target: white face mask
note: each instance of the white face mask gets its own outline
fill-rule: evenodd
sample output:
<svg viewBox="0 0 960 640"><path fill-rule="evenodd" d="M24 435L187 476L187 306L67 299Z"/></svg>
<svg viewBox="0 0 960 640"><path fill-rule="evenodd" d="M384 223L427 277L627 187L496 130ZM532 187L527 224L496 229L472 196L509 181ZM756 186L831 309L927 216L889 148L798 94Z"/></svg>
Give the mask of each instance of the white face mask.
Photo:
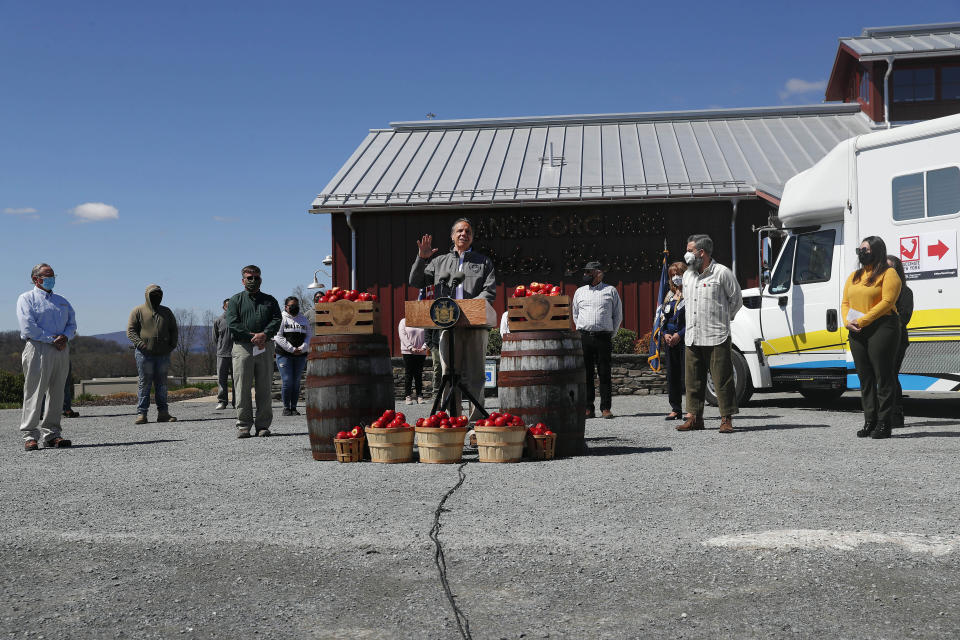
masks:
<svg viewBox="0 0 960 640"><path fill-rule="evenodd" d="M684 255L684 259L687 265L691 265L694 261L696 257L694 253L688 251Z"/></svg>
<svg viewBox="0 0 960 640"><path fill-rule="evenodd" d="M682 277L679 275L674 275L671 279L671 281L674 285L678 287L682 285Z"/></svg>

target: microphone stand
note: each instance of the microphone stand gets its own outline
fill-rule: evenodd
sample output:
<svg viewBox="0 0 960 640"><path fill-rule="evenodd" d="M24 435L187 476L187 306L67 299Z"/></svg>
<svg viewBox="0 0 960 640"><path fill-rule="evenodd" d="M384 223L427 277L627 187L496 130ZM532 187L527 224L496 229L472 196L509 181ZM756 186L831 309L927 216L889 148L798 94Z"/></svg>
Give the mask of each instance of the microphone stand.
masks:
<svg viewBox="0 0 960 640"><path fill-rule="evenodd" d="M461 402L457 401L457 391L463 394L474 407L479 410L484 419L490 416L463 382L461 374L457 372L455 365L456 344L456 333L455 326L441 331L447 331L449 342L449 359L446 373L442 375L441 382L437 390L431 412L431 416L442 408L446 410L452 418L459 416L461 411ZM456 279L453 273L439 279L440 283L444 285L447 291L447 296L452 298L451 289L455 289L451 283ZM444 390L450 390L445 400L444 396Z"/></svg>

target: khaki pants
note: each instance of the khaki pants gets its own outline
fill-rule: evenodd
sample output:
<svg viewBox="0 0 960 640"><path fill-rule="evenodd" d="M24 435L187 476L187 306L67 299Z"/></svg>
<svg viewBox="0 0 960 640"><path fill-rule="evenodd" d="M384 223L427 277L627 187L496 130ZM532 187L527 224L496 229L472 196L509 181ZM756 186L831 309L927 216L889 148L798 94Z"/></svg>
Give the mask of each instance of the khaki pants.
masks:
<svg viewBox="0 0 960 640"><path fill-rule="evenodd" d="M69 345L62 352L51 344L28 340L22 353L22 366L24 377L24 392L22 416L20 430L24 440L35 440L47 443L60 435L65 382L70 368ZM44 395L46 400L44 409Z"/></svg>
<svg viewBox="0 0 960 640"><path fill-rule="evenodd" d="M237 427L248 430L252 425L257 430L268 429L272 422L272 387L275 347L273 340L267 340L265 352L253 356L253 344L234 343L232 350L232 360L237 408ZM253 392L255 388L256 416L253 411Z"/></svg>
<svg viewBox="0 0 960 640"><path fill-rule="evenodd" d="M708 370L713 379L721 417L730 416L739 412L736 402L736 392L733 374L730 336L721 344L709 346L685 346L685 375L687 412L693 415L703 417L704 401Z"/></svg>
<svg viewBox="0 0 960 640"><path fill-rule="evenodd" d="M480 411L484 405L485 361L489 333L487 329L452 329L441 332L439 349L443 373L446 374L449 366L450 331L456 332L455 338L454 367L466 387L479 403L479 407L474 407L469 417L471 421L482 418ZM458 406L462 402L459 391L456 391L454 398ZM444 393L444 401L449 395L449 389Z"/></svg>

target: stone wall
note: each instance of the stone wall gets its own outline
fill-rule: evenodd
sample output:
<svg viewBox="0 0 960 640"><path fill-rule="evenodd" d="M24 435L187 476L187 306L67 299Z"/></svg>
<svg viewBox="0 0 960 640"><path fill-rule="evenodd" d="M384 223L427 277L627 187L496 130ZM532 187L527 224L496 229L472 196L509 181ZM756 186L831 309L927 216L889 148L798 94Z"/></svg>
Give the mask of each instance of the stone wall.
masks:
<svg viewBox="0 0 960 640"><path fill-rule="evenodd" d="M646 356L638 355L614 354L612 360L611 381L614 395L649 395L666 393L667 387L665 374L651 371L648 365ZM404 370L402 358L392 358L393 372L395 387L395 397L401 400L404 396L403 390ZM424 373L424 397L430 397L432 389L432 363L429 357L425 360Z"/></svg>

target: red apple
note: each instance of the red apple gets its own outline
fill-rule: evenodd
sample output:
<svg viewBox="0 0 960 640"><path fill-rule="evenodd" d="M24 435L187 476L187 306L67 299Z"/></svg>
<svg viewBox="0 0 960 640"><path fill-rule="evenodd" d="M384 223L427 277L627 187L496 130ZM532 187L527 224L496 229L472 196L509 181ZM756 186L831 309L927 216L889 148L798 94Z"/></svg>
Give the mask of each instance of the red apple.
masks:
<svg viewBox="0 0 960 640"><path fill-rule="evenodd" d="M338 431L335 437L337 439L347 439L350 437L350 433L346 431Z"/></svg>

